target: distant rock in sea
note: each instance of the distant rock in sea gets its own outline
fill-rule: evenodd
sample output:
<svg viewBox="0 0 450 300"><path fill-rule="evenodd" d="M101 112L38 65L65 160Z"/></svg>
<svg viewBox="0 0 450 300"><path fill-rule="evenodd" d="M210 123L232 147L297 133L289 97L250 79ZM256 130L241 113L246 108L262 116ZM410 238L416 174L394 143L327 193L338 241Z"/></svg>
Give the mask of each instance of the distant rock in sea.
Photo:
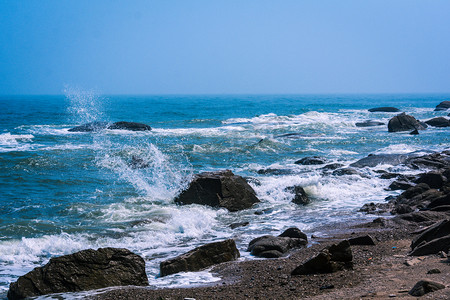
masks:
<svg viewBox="0 0 450 300"><path fill-rule="evenodd" d="M355 126L358 127L369 127L385 125L385 123L377 121L367 120L368 121L360 122L355 123Z"/></svg>
<svg viewBox="0 0 450 300"><path fill-rule="evenodd" d="M375 108L372 108L367 111L371 112L397 112L401 111L397 108L393 107L379 107Z"/></svg>
<svg viewBox="0 0 450 300"><path fill-rule="evenodd" d="M97 122L92 122L88 123L78 126L72 128L67 131L72 132L97 132L106 129L112 130L117 129L135 131L146 131L151 130L150 126L145 124L133 122L127 122L123 121L112 123L96 121Z"/></svg>
<svg viewBox="0 0 450 300"><path fill-rule="evenodd" d="M433 118L427 121L425 121L425 123L431 126L436 127L449 127L450 125L450 120L444 117L435 117L437 118Z"/></svg>
<svg viewBox="0 0 450 300"><path fill-rule="evenodd" d="M435 111L442 111L446 110L450 108L450 101L444 101L442 102L436 106Z"/></svg>
<svg viewBox="0 0 450 300"><path fill-rule="evenodd" d="M418 121L412 116L408 115L404 113L402 113L398 115L389 120L388 127L388 131L391 132L395 132L408 131L416 129L418 130L422 130L426 129L427 125Z"/></svg>

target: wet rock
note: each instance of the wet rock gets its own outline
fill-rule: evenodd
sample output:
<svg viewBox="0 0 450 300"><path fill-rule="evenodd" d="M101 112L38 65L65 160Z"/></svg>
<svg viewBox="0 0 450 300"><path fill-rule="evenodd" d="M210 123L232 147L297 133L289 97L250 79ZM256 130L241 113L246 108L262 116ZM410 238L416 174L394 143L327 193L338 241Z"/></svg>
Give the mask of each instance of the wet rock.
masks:
<svg viewBox="0 0 450 300"><path fill-rule="evenodd" d="M349 239L348 242L349 240L350 245L376 245L376 244L373 238L369 235L363 235L365 236L361 236Z"/></svg>
<svg viewBox="0 0 450 300"><path fill-rule="evenodd" d="M331 163L333 164L328 164L321 168L323 170L334 170L342 167L345 165L338 163Z"/></svg>
<svg viewBox="0 0 450 300"><path fill-rule="evenodd" d="M211 243L199 247L177 257L161 262L160 267L160 275L165 276L179 272L198 271L217 264L229 261L235 260L240 257L240 254L233 239Z"/></svg>
<svg viewBox="0 0 450 300"><path fill-rule="evenodd" d="M282 256L289 252L292 249L303 247L307 244L307 239L306 235L296 228L290 228L277 237L270 235L262 236L252 240L249 244L248 249L251 253L251 254L259 257L270 258L277 258Z"/></svg>
<svg viewBox="0 0 450 300"><path fill-rule="evenodd" d="M381 179L390 179L395 178L401 175L397 173L391 173L387 172L385 173L384 173L381 175L380 176Z"/></svg>
<svg viewBox="0 0 450 300"><path fill-rule="evenodd" d="M367 111L371 112L399 112L400 110L394 107L378 107L376 108L372 108Z"/></svg>
<svg viewBox="0 0 450 300"><path fill-rule="evenodd" d="M249 225L249 222L236 222L238 223L234 223L230 224L230 228L233 229L240 227L244 227Z"/></svg>
<svg viewBox="0 0 450 300"><path fill-rule="evenodd" d="M37 267L11 284L8 293L8 299L22 299L30 297L55 293L73 292L97 289L113 286L126 286L130 285L143 286L148 286L148 280L145 271L145 263L142 258L126 249L114 248L101 248L97 250L90 249L77 252L73 254L52 258L44 267Z"/></svg>
<svg viewBox="0 0 450 300"><path fill-rule="evenodd" d="M367 120L368 121L360 122L355 123L355 126L358 127L369 127L385 125L385 123L377 121Z"/></svg>
<svg viewBox="0 0 450 300"><path fill-rule="evenodd" d="M428 204L427 209L432 209L440 207L450 206L450 193L448 194L437 198L433 200Z"/></svg>
<svg viewBox="0 0 450 300"><path fill-rule="evenodd" d="M437 221L441 220L446 217L446 215L442 213L438 212L428 211L417 211L413 212L400 215L396 218L399 219L404 220L409 222L425 224L426 225L431 225L435 223Z"/></svg>
<svg viewBox="0 0 450 300"><path fill-rule="evenodd" d="M421 280L415 284L413 288L409 291L409 295L419 297L431 292L432 292L445 288L445 285L435 282L427 280Z"/></svg>
<svg viewBox="0 0 450 300"><path fill-rule="evenodd" d="M425 123L431 126L436 127L449 127L450 125L450 120L444 117L438 117L425 121Z"/></svg>
<svg viewBox="0 0 450 300"><path fill-rule="evenodd" d="M129 166L133 169L144 169L149 167L150 165L150 163L142 158L137 156L132 155L131 160L130 159Z"/></svg>
<svg viewBox="0 0 450 300"><path fill-rule="evenodd" d="M431 188L437 189L441 188L446 181L446 178L439 172L427 172L429 173L421 174L420 176L416 181L416 183L425 183Z"/></svg>
<svg viewBox="0 0 450 300"><path fill-rule="evenodd" d="M436 106L435 111L442 111L446 110L450 108L450 101L444 101L440 103Z"/></svg>
<svg viewBox="0 0 450 300"><path fill-rule="evenodd" d="M406 154L380 154L376 155L372 154L366 157L361 159L354 163L350 164L351 167L363 168L364 167L375 167L378 165L393 165L393 166L405 163L411 158L421 156L417 153L413 152Z"/></svg>
<svg viewBox="0 0 450 300"><path fill-rule="evenodd" d="M265 169L259 169L257 172L258 174L263 175L289 175L294 173L293 170L287 169L280 169L269 168Z"/></svg>
<svg viewBox="0 0 450 300"><path fill-rule="evenodd" d="M304 275L322 273L330 273L345 269L351 269L353 266L352 260L353 258L351 249L350 244L346 239L338 244L335 244L329 247L322 250L318 255L299 266L292 271L291 275Z"/></svg>
<svg viewBox="0 0 450 300"><path fill-rule="evenodd" d="M175 200L176 203L181 204L194 204L206 205L214 207L223 207L232 212L250 208L256 203L260 202L251 186L241 176L235 175L229 170L213 172L207 172L196 175L188 188L179 195Z"/></svg>
<svg viewBox="0 0 450 300"><path fill-rule="evenodd" d="M419 130L423 130L426 128L426 124L425 126L417 120L412 116L403 113L396 116L389 120L388 127L388 131L391 132L397 132L414 130L415 129Z"/></svg>
<svg viewBox="0 0 450 300"><path fill-rule="evenodd" d="M151 130L151 127L148 125L140 123L120 121L121 122L116 122L108 126L108 129L114 130L115 129L123 130L138 131L147 131Z"/></svg>
<svg viewBox="0 0 450 300"><path fill-rule="evenodd" d="M338 176L351 175L357 175L361 177L366 177L367 179L367 175L364 174L352 168L341 168L332 172L332 175Z"/></svg>
<svg viewBox="0 0 450 300"><path fill-rule="evenodd" d="M416 129L415 129L408 134L413 135L418 135L419 133L420 132Z"/></svg>
<svg viewBox="0 0 450 300"><path fill-rule="evenodd" d="M450 220L446 219L438 222L426 230L413 240L411 244L411 251L410 255L418 256L439 253L437 252L443 251L447 253L450 248Z"/></svg>
<svg viewBox="0 0 450 300"><path fill-rule="evenodd" d="M294 198L292 201L293 203L301 205L305 205L310 203L310 200L308 196L304 190L301 186L295 185L297 186L288 187L287 186L286 191L290 192L294 194Z"/></svg>
<svg viewBox="0 0 450 300"><path fill-rule="evenodd" d="M78 126L72 128L67 131L71 132L95 132L100 131L107 128L109 123L108 122L104 122L96 121L97 122L92 122L88 123Z"/></svg>
<svg viewBox="0 0 450 300"><path fill-rule="evenodd" d="M410 188L414 187L413 183L409 182L410 181L396 180L389 185L388 189L391 190L406 190Z"/></svg>
<svg viewBox="0 0 450 300"><path fill-rule="evenodd" d="M295 164L306 165L317 165L324 164L328 161L325 158L317 156L312 156L314 157L305 157L295 162Z"/></svg>
<svg viewBox="0 0 450 300"><path fill-rule="evenodd" d="M404 204L398 204L400 205L396 205L395 208L391 211L393 215L394 214L407 214L413 212L414 210L410 205Z"/></svg>
<svg viewBox="0 0 450 300"><path fill-rule="evenodd" d="M431 168L435 169L444 168L450 166L450 158L449 154L446 154L445 151L441 153L434 153L427 155L423 155L419 157L414 157L408 160L406 164L411 168L420 169L425 167L426 168Z"/></svg>
<svg viewBox="0 0 450 300"><path fill-rule="evenodd" d="M372 202L373 203L367 203L362 206L359 211L362 212L364 212L370 214L383 214L388 212L392 210L393 206L393 204L389 203L376 203L376 204Z"/></svg>
<svg viewBox="0 0 450 300"><path fill-rule="evenodd" d="M425 183L420 183L416 185L409 188L402 193L397 199L398 203L399 202L403 199L412 199L412 198L421 194L430 189L429 185Z"/></svg>

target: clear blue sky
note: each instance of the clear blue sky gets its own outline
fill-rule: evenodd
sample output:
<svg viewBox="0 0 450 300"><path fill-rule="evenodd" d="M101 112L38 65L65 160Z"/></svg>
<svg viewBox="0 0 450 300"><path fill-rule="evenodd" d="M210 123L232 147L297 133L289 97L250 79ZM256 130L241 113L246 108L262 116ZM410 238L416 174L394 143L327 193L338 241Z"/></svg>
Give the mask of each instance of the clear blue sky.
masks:
<svg viewBox="0 0 450 300"><path fill-rule="evenodd" d="M62 94L65 85L94 89L106 94L152 94L305 93L387 93L450 92L450 1L446 0L349 0L323 1L205 0L160 1L46 0L1 0L0 5L0 94Z"/></svg>

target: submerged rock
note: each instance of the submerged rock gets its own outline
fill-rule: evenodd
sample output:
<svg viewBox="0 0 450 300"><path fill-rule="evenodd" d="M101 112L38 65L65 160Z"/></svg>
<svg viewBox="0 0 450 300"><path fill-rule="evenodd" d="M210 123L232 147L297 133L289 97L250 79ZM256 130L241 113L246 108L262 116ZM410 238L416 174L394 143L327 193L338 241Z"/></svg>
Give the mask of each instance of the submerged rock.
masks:
<svg viewBox="0 0 450 300"><path fill-rule="evenodd" d="M444 101L442 102L436 106L435 111L442 111L446 110L450 108L450 101Z"/></svg>
<svg viewBox="0 0 450 300"><path fill-rule="evenodd" d="M235 260L240 257L240 254L233 239L229 239L224 241L211 243L203 245L177 257L164 261L160 263L160 272L161 276L165 276L179 272L198 271L217 264L229 261Z"/></svg>
<svg viewBox="0 0 450 300"><path fill-rule="evenodd" d="M247 251L250 251L252 255L267 258L277 258L282 256L289 252L292 249L299 248L307 244L307 236L297 228L293 227L288 229L278 236L278 237L270 235L262 236L252 240L249 244Z"/></svg>
<svg viewBox="0 0 450 300"><path fill-rule="evenodd" d="M118 129L136 131L144 131L151 130L150 126L145 124L133 122L127 122L123 121L117 122L111 124L107 122L99 122L94 122L88 123L78 126L77 126L68 130L70 132L97 132L106 129L115 130L113 129Z"/></svg>
<svg viewBox="0 0 450 300"><path fill-rule="evenodd" d="M379 107L375 108L372 108L367 111L371 112L397 112L401 111L397 108L393 107Z"/></svg>
<svg viewBox="0 0 450 300"><path fill-rule="evenodd" d="M367 121L355 123L355 126L358 127L369 127L385 125L385 123L377 121L367 120Z"/></svg>
<svg viewBox="0 0 450 300"><path fill-rule="evenodd" d="M353 257L351 249L350 244L346 239L338 244L335 244L329 247L322 250L318 255L299 266L292 271L291 275L304 275L322 273L330 273L345 269L351 269L353 265L352 261Z"/></svg>
<svg viewBox="0 0 450 300"><path fill-rule="evenodd" d="M109 128L108 129L114 130L115 129L125 130L136 131L147 131L151 130L151 127L148 125L140 123L132 122L128 122L122 121L120 122L116 122L107 127Z"/></svg>
<svg viewBox="0 0 450 300"><path fill-rule="evenodd" d="M229 170L213 172L206 172L196 175L187 189L182 192L175 200L176 203L181 204L195 204L206 205L214 207L222 207L227 209L232 212L250 208L256 203L260 202L256 195L256 193L243 177L234 174Z"/></svg>
<svg viewBox="0 0 450 300"><path fill-rule="evenodd" d="M8 299L22 299L30 297L55 293L73 292L97 289L114 286L126 286L130 285L141 286L148 286L148 281L145 269L145 262L142 258L126 249L114 248L101 248L97 250L90 249L77 252L73 254L52 258L44 267L37 267L11 284L8 293Z"/></svg>
<svg viewBox="0 0 450 300"><path fill-rule="evenodd" d="M416 129L418 130L422 130L426 129L426 124L420 122L412 116L404 114L406 113L402 113L398 115L389 120L388 125L388 130L389 132L393 132L408 131Z"/></svg>
<svg viewBox="0 0 450 300"><path fill-rule="evenodd" d="M95 132L100 131L107 128L109 124L108 122L103 122L95 121L97 122L92 122L88 123L78 126L72 128L67 131L71 132Z"/></svg>
<svg viewBox="0 0 450 300"><path fill-rule="evenodd" d="M301 186L295 185L297 186L287 187L286 190L287 191L294 193L294 198L292 201L293 203L301 205L305 205L310 203L310 200L308 196L304 190Z"/></svg>
<svg viewBox="0 0 450 300"><path fill-rule="evenodd" d="M295 162L295 164L306 165L317 165L324 164L328 161L325 158L317 156L314 156L310 157L305 157Z"/></svg>

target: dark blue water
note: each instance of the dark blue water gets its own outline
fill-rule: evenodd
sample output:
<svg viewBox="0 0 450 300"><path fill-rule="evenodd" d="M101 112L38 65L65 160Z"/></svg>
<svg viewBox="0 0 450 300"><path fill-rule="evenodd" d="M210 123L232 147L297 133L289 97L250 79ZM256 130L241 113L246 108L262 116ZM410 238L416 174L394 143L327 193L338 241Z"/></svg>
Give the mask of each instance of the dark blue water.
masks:
<svg viewBox="0 0 450 300"><path fill-rule="evenodd" d="M50 257L74 252L82 249L108 246L128 248L145 257L150 284L160 286L184 285L216 280L208 271L157 278L159 262L204 243L230 237L235 238L244 259L252 259L244 250L251 239L261 234L275 234L290 226L296 226L309 233L315 233L315 226L342 220L367 217L355 212L366 201L382 201L389 193L385 189L392 181L379 179L373 171L380 168L391 171L413 172L399 166L382 166L360 170L369 176L334 176L321 172L317 166L300 166L293 163L302 157L316 155L323 156L330 162L350 163L371 153L405 153L420 150L439 151L450 147L449 128L430 128L416 137L405 133L388 133L386 125L359 129L354 123L370 119L386 122L397 113L370 113L366 109L381 106L395 106L421 120L447 115L447 112L433 112L434 107L443 100L448 100L449 95L356 95L150 96L102 96L89 92L72 90L63 96L0 96L0 297L4 296L10 282L34 268L47 262ZM172 200L187 184L192 175L198 172L227 169L248 178L262 202L254 208L236 213L200 206L175 206ZM91 121L123 121L143 122L153 127L151 132L134 132L123 130L106 130L95 133L70 133L68 128ZM301 184L314 200L310 206L301 207L291 203L293 196L284 188ZM134 169L129 165L133 156L143 159L150 167L143 169ZM269 168L288 170L285 175L261 174L260 170ZM250 221L250 226L232 230L228 226L235 221ZM267 214L255 215L255 210L266 210Z"/></svg>

